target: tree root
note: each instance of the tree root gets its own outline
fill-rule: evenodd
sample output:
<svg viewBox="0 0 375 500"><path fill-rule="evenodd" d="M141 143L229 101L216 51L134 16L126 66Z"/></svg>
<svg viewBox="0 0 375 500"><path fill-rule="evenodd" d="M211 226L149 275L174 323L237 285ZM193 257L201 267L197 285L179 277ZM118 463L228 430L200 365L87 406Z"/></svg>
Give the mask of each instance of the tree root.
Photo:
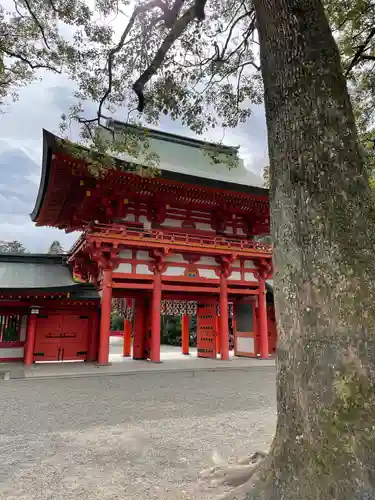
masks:
<svg viewBox="0 0 375 500"><path fill-rule="evenodd" d="M259 469L267 455L264 452L258 451L251 455L238 459L235 463L229 464L222 459L218 455L214 453L212 458L215 465L200 473L200 478L210 483L212 486L225 485L235 487L218 498L221 500L231 500L245 495L251 490L253 482L252 477Z"/></svg>

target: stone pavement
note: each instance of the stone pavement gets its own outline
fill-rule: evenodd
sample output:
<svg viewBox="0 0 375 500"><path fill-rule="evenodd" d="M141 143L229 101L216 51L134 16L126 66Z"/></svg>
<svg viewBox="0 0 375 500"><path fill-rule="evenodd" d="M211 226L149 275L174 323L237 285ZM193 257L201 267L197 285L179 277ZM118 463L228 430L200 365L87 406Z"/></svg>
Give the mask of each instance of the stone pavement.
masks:
<svg viewBox="0 0 375 500"><path fill-rule="evenodd" d="M265 360L235 357L232 352L230 361L224 361L212 359L197 358L196 349L191 349L191 354L187 356L182 355L180 347L170 346L162 346L161 353L161 363L157 364L146 361L136 361L122 356L122 338L112 336L110 350L110 366L100 366L95 363L77 362L51 363L39 363L26 367L17 363L8 363L0 364L0 372L5 373L7 378L15 379L20 378L69 378L126 375L155 372L173 372L178 371L187 372L233 370L245 370L275 366L275 359Z"/></svg>

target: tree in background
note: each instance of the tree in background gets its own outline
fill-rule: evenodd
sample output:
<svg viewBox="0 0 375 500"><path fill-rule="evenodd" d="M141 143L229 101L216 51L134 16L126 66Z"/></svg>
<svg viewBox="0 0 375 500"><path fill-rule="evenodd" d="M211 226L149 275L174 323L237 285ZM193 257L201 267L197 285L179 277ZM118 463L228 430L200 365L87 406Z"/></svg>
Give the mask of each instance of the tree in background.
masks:
<svg viewBox="0 0 375 500"><path fill-rule="evenodd" d="M264 97L270 161L269 173L275 269L275 303L279 329L277 377L278 428L268 457L248 473L248 482L238 488L249 499L362 500L375 498L375 476L371 473L375 459L375 376L375 274L373 254L375 231L375 207L363 153L359 141L346 81L353 98L361 139L372 142L373 78L373 2L328 0L325 4L333 26L337 28L343 64L320 0L235 0L182 0L136 3L127 17L120 12L128 4L115 0L99 1L93 13L78 0L42 1L34 3L15 1L21 17L2 45L5 69L12 60L24 71L32 71L40 59L45 64L55 61L77 83L77 103L63 120L66 127L73 118L82 124L82 139L94 145L95 151L130 147L132 136L121 142L109 127L106 138L97 130L108 126L105 117L120 105L135 112L127 116L135 122L141 112L148 123L156 123L162 113L170 116L199 134L215 126L233 127L249 118L251 103L259 103ZM71 42L61 39L57 22L51 23L51 18L79 26ZM85 114L85 101L97 102L97 113L91 117ZM121 34L116 40L110 18L121 18ZM11 70L4 69L4 80L13 78ZM32 40L39 38L29 49L24 40ZM28 22L34 28L30 36ZM26 24L27 30L16 30ZM40 42L43 46L39 60Z"/></svg>
<svg viewBox="0 0 375 500"><path fill-rule="evenodd" d="M51 254L63 254L64 252L64 251L59 241L53 241L49 248L48 253Z"/></svg>
<svg viewBox="0 0 375 500"><path fill-rule="evenodd" d="M120 315L114 311L112 311L111 314L111 320L110 327L111 331L119 331L123 332L124 330L124 317Z"/></svg>
<svg viewBox="0 0 375 500"><path fill-rule="evenodd" d="M27 253L27 251L23 244L16 240L8 242L0 242L0 253L5 253L22 254Z"/></svg>

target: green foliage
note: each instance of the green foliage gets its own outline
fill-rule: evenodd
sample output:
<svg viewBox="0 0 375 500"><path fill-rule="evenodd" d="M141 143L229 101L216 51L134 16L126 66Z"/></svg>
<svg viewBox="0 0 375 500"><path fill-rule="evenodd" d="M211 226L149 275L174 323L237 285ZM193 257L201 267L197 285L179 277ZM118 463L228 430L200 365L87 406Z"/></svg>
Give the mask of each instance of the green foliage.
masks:
<svg viewBox="0 0 375 500"><path fill-rule="evenodd" d="M43 75L43 70L66 75L75 85L75 103L67 114L63 116L61 126L63 133L67 132L73 120L81 124L81 142L91 148L90 152L80 149L74 153L87 160L96 174L115 164L111 155L142 158L146 167L142 175L158 175L158 159L150 149L147 134L139 135L130 130L117 130L107 118L117 110L123 111L123 122L137 124L158 124L160 116L167 115L199 134L216 127L235 127L249 117L252 103L261 103L263 92L258 57L254 9L250 2L226 0L175 0L171 2L115 0L101 0L90 4L84 0L14 0L14 7L8 10L0 6L0 28L4 35L0 44L0 103L9 95L16 98L18 88ZM368 147L375 116L374 96L375 88L375 6L372 0L325 0L325 7L338 41L356 112L360 137L373 165L373 151ZM214 164L222 160L220 146L208 152ZM96 103L96 113L90 114L87 110L87 102ZM229 166L236 166L238 157L232 157ZM130 161L128 169L135 169Z"/></svg>
<svg viewBox="0 0 375 500"><path fill-rule="evenodd" d="M163 344L172 345L181 345L182 333L182 328L181 317L177 316L162 316L161 337Z"/></svg>
<svg viewBox="0 0 375 500"><path fill-rule="evenodd" d="M16 240L8 242L1 242L0 245L0 253L5 253L22 254L27 253L27 251L23 244Z"/></svg>
<svg viewBox="0 0 375 500"><path fill-rule="evenodd" d="M124 327L124 320L123 316L121 316L114 312L112 312L111 315L110 327L111 331L123 331Z"/></svg>

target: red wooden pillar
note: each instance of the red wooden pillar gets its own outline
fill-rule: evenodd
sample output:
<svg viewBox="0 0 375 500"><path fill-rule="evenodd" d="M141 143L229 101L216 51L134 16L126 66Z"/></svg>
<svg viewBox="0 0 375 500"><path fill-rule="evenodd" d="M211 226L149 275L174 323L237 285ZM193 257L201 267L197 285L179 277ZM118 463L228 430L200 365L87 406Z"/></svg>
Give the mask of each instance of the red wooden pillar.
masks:
<svg viewBox="0 0 375 500"><path fill-rule="evenodd" d="M33 364L34 360L33 352L34 350L35 338L36 334L37 320L39 312L39 307L31 307L30 314L28 319L26 337L26 342L24 350L24 364L29 365Z"/></svg>
<svg viewBox="0 0 375 500"><path fill-rule="evenodd" d="M101 312L100 333L99 342L98 363L104 365L108 364L109 360L110 331L110 320L112 297L112 268L107 268L103 270L103 281L101 305Z"/></svg>
<svg viewBox="0 0 375 500"><path fill-rule="evenodd" d="M260 278L259 283L258 308L258 324L260 340L260 352L261 358L265 358L265 359L269 357L268 336L267 314L266 301L266 287L264 278Z"/></svg>
<svg viewBox="0 0 375 500"><path fill-rule="evenodd" d="M134 322L134 331L133 354L133 359L145 359L145 309L145 297L138 297L135 299Z"/></svg>
<svg viewBox="0 0 375 500"><path fill-rule="evenodd" d="M123 337L124 341L123 348L123 356L126 357L130 357L131 355L131 348L132 328L132 324L130 320L125 320L124 323L124 333Z"/></svg>
<svg viewBox="0 0 375 500"><path fill-rule="evenodd" d="M220 354L220 315L218 315L216 319L216 354Z"/></svg>
<svg viewBox="0 0 375 500"><path fill-rule="evenodd" d="M220 327L220 352L222 360L229 360L229 334L228 301L227 282L227 278L224 272L222 272L220 278L220 319L219 323Z"/></svg>
<svg viewBox="0 0 375 500"><path fill-rule="evenodd" d="M90 319L91 335L89 336L88 357L88 361L95 361L97 358L97 350L99 334L99 312L95 307L95 310L91 312Z"/></svg>
<svg viewBox="0 0 375 500"><path fill-rule="evenodd" d="M123 343L123 356L126 357L130 357L131 355L131 350L132 328L132 322L129 320L125 319L124 322ZM133 303L132 299L125 299L126 308L126 312L129 308L132 308Z"/></svg>
<svg viewBox="0 0 375 500"><path fill-rule="evenodd" d="M190 319L188 315L182 315L182 354L185 355L189 355L190 332Z"/></svg>
<svg viewBox="0 0 375 500"><path fill-rule="evenodd" d="M151 355L150 357L152 362L160 362L160 341L161 319L161 285L161 274L159 270L155 270L153 286L152 299L152 305L151 328Z"/></svg>

